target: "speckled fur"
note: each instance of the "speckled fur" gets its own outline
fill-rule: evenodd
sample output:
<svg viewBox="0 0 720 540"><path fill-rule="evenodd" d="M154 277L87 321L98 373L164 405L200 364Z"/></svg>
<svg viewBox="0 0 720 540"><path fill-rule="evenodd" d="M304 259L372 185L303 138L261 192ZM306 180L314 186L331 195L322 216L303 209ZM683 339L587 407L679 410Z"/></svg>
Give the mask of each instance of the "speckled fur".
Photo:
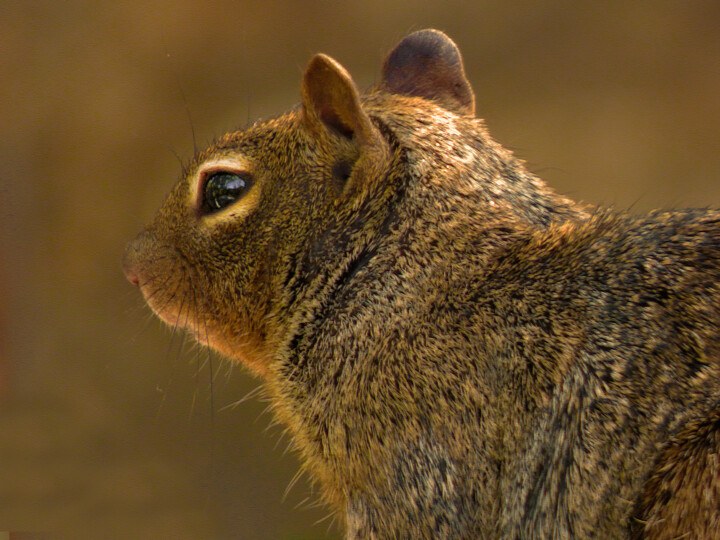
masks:
<svg viewBox="0 0 720 540"><path fill-rule="evenodd" d="M720 213L708 210L656 213L641 217L583 207L554 193L490 137L474 114L472 97L456 47L441 33L423 30L404 41L386 61L381 84L360 101L349 75L328 57L315 57L304 76L302 108L226 136L198 155L153 222L128 248L124 268L159 315L263 376L277 417L288 426L307 471L321 485L324 497L346 525L348 538L633 538L719 537L720 365L719 351ZM186 196L197 170L210 158L240 156L248 157L262 190L258 204L245 219L209 223Z"/></svg>

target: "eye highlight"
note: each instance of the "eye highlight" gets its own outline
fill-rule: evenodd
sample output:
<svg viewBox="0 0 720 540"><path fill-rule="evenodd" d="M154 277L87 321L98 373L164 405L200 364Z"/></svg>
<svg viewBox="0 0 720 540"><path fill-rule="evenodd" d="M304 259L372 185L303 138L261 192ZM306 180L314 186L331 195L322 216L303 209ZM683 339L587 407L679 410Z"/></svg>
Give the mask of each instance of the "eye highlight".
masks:
<svg viewBox="0 0 720 540"><path fill-rule="evenodd" d="M202 206L203 212L207 214L216 212L232 204L242 198L250 189L253 183L251 175L244 172L218 171L209 175L205 181Z"/></svg>

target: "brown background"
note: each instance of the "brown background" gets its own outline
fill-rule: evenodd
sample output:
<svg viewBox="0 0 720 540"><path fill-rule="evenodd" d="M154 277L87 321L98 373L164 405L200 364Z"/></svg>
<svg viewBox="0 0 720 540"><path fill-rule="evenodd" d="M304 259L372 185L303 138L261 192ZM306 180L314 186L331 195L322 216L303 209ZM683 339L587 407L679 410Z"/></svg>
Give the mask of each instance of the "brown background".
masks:
<svg viewBox="0 0 720 540"><path fill-rule="evenodd" d="M259 384L244 372L188 344L150 317L137 292L124 281L119 264L124 245L151 216L193 152L193 134L199 146L253 118L276 114L298 101L300 72L312 54L321 50L342 61L363 88L375 82L383 54L409 30L432 26L446 31L461 45L479 109L496 138L513 149L557 189L579 199L642 211L655 207L720 205L720 2L408 1L163 1L128 3L112 1L3 1L0 5L0 359L3 387L0 403L0 529L64 531L72 538L300 538L337 537L324 508L313 508L314 498L303 478L282 498L298 466L279 427L271 428L265 402L253 398L227 409ZM209 383L211 366L216 373L212 390Z"/></svg>

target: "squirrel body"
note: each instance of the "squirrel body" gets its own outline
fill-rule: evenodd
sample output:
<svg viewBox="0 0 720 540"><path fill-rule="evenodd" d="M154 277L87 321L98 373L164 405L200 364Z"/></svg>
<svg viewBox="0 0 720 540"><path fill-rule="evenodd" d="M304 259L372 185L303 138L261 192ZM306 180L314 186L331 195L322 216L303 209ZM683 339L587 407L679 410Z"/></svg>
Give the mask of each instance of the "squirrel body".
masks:
<svg viewBox="0 0 720 540"><path fill-rule="evenodd" d="M303 77L301 108L226 136L196 156L150 226L127 247L124 270L160 318L188 329L199 340L249 367L264 379L277 417L287 426L306 469L344 523L348 538L631 538L720 537L720 357L719 352L720 212L708 210L656 212L640 217L585 207L555 193L491 138L474 112L474 98L456 45L441 32L426 30L409 35L386 58L380 84L363 97L343 67L325 55L313 57Z"/></svg>

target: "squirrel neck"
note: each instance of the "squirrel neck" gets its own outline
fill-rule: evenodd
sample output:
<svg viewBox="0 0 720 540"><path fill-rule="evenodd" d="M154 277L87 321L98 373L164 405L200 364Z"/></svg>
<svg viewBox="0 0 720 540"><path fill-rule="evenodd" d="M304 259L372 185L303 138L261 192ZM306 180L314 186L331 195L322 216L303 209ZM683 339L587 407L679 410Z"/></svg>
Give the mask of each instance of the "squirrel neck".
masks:
<svg viewBox="0 0 720 540"><path fill-rule="evenodd" d="M405 150L407 168L412 178L406 198L409 205L414 203L418 211L430 197L440 207L443 217L464 218L476 228L493 228L493 220L502 225L520 228L543 229L554 223L560 223L570 219L585 219L589 216L583 206L556 193L541 180L529 172L522 162L490 136L482 120L473 116L458 115L430 102L423 101L422 106L413 105L413 99L392 95L372 94L366 98L365 105L371 115L396 137L399 145ZM454 217L455 210L466 207L468 215ZM438 215L437 208L423 208L434 217ZM478 215L477 208L483 208L483 215Z"/></svg>
<svg viewBox="0 0 720 540"><path fill-rule="evenodd" d="M282 311L293 314L291 330L268 382L279 418L289 426L312 474L323 481L332 503L343 505L349 486L366 484L372 467L357 464L360 455L380 455L376 471L382 470L402 448L383 448L384 433L397 429L442 439L447 426L432 424L445 416L432 408L447 407L449 416L458 402L427 403L424 385L433 385L435 395L451 395L461 388L473 393L471 381L484 378L486 391L474 394L478 410L495 417L486 421L502 426L510 408L534 409L542 396L528 395L523 388L506 388L506 377L487 362L499 346L488 321L483 322L490 329L480 342L485 351L469 350L476 339L443 343L443 336L456 335L458 326L469 336L478 332L477 316L503 326L502 313L462 311L473 309L463 300L466 284L481 281L493 262L514 245L550 225L585 218L582 208L557 195L524 169L514 157L489 138L479 119L459 117L439 108L428 121L428 131L403 129L404 115L374 116L393 149L394 161L383 186L386 200L362 208L352 221L339 228L334 222L316 243L320 261L336 260L337 264L315 269L308 259L299 259L293 279L299 285ZM548 384L561 378L551 360L543 366ZM535 367L520 364L528 358L515 358L514 372L535 373ZM488 452L509 435L501 429L494 441L487 440ZM436 328L426 325L435 310L444 313ZM361 425L348 425L349 418L365 417ZM379 104L378 110L404 110L400 107ZM509 191L518 203L510 205L506 202ZM478 358L477 363L468 366L466 358ZM447 287L447 282L458 282L458 287ZM373 118L372 98L367 105Z"/></svg>

